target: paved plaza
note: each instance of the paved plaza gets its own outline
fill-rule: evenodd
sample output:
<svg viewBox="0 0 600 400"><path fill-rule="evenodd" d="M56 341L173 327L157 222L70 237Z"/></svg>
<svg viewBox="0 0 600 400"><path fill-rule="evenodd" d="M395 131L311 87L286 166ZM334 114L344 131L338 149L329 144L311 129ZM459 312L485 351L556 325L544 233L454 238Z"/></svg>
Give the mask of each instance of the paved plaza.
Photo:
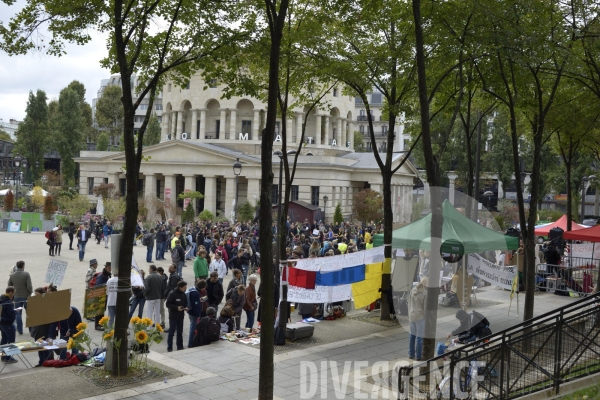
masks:
<svg viewBox="0 0 600 400"><path fill-rule="evenodd" d="M12 398L11 394L31 399L42 394L47 398L74 399L89 398L106 400L127 398L138 399L255 399L258 395L259 347L223 341L202 347L166 353L166 340L159 344L154 344L148 357L153 363L170 368L171 374L167 380L130 387L105 390L95 387L70 372L76 366L60 370L46 368L26 369L22 362L7 365L0 377L0 398ZM391 392L387 394L375 385L380 380L371 378L375 366L380 376L385 376L397 362L408 362L408 320L403 316L397 326L387 326L365 321L363 310L351 311L347 318L334 321L321 321L315 325L315 334L310 344L291 345L276 349L275 362L275 396L284 399L317 398L357 398L361 395L377 390L377 396L368 398L394 398ZM10 268L20 259L26 262L26 269L31 275L34 288L47 284L44 279L50 256L42 233L11 233L1 232L0 239L5 255L0 263L0 268L7 281ZM489 319L492 330L496 332L522 320L524 294L520 295L519 311L515 299L508 314L509 292L488 286L477 291L477 304L473 307ZM87 246L84 262L79 262L76 250L69 251L67 242L59 258L68 261L67 273L61 289L71 288L72 306L82 309L85 287L84 280L90 259L97 258L100 267L110 259L110 250L91 242ZM540 293L536 295L535 315L539 315L574 301L572 298ZM454 316L456 308L439 307L437 337L442 341L446 334L459 325ZM138 244L134 249L135 259L140 267L147 270L145 258L146 248ZM193 276L190 261L182 277L191 283ZM318 384L302 381L301 375L311 374L318 379ZM30 339L26 329L23 335L17 335L17 341ZM161 261L155 265L167 267L168 261ZM100 332L92 331L92 335L99 341ZM38 356L29 354L28 359L33 362ZM296 321L301 318L295 312L292 319ZM190 327L186 318L184 332ZM224 281L225 287L230 279L229 274ZM71 385L78 390L67 390ZM187 344L187 333L183 341Z"/></svg>

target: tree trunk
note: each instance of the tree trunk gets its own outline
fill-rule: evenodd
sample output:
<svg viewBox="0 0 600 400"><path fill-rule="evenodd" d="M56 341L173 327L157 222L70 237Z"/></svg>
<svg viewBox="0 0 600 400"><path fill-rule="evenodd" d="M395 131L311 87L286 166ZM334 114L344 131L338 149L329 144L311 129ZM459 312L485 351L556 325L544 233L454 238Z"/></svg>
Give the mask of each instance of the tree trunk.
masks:
<svg viewBox="0 0 600 400"><path fill-rule="evenodd" d="M572 231L572 222L573 218L572 209L572 205L573 201L572 196L572 187L571 176L572 172L571 163L570 159L569 162L565 162L566 173L567 199L567 231Z"/></svg>
<svg viewBox="0 0 600 400"><path fill-rule="evenodd" d="M384 261L381 288L381 307L380 320L389 320L391 309L388 299L387 293L391 290L391 278L392 244L393 213L391 187L391 181L392 175L391 171L386 168L386 170L382 171L382 182L384 213Z"/></svg>

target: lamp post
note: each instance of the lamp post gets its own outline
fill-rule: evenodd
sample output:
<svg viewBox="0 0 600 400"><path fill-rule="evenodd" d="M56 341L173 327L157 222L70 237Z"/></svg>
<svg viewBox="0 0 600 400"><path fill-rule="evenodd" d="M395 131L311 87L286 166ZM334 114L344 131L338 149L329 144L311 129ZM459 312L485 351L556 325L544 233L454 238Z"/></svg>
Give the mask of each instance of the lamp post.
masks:
<svg viewBox="0 0 600 400"><path fill-rule="evenodd" d="M16 186L15 195L15 204L18 210L20 211L18 204L19 185L20 181L20 169L21 163L23 159L20 155L17 154L14 158L13 161L14 164L13 181L16 181L15 186Z"/></svg>
<svg viewBox="0 0 600 400"><path fill-rule="evenodd" d="M490 206L491 197L492 197L494 193L493 192L488 190L489 191L485 191L483 194L484 197L487 197L487 205L488 211L491 211L491 204Z"/></svg>
<svg viewBox="0 0 600 400"><path fill-rule="evenodd" d="M326 195L324 196L323 197L324 206L323 217L323 222L326 223L326 207L328 199L328 196Z"/></svg>
<svg viewBox="0 0 600 400"><path fill-rule="evenodd" d="M39 168L40 162L39 164L39 160L36 160L35 165L35 175L34 173L36 180L37 180Z"/></svg>
<svg viewBox="0 0 600 400"><path fill-rule="evenodd" d="M582 186L581 207L581 219L580 217L581 223L582 223L585 218L585 198L588 186L589 181L593 180L597 177L594 175L589 175L591 176L583 177L582 180Z"/></svg>
<svg viewBox="0 0 600 400"><path fill-rule="evenodd" d="M235 195L234 216L234 224L237 220L238 198L238 178L242 170L242 165L239 160L239 158L237 158L235 163L233 165L233 170L235 177Z"/></svg>

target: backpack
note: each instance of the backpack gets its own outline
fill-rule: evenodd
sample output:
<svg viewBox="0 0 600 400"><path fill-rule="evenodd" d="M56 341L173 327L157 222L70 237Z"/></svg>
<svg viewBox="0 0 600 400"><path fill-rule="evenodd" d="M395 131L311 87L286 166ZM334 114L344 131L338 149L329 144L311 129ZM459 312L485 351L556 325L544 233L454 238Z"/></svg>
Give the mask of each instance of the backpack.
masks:
<svg viewBox="0 0 600 400"><path fill-rule="evenodd" d="M45 236L46 239L49 239L50 237L50 231L46 231Z"/></svg>
<svg viewBox="0 0 600 400"><path fill-rule="evenodd" d="M220 323L221 328L221 332L227 333L229 329L228 324L228 322L231 320L229 319L224 323Z"/></svg>
<svg viewBox="0 0 600 400"><path fill-rule="evenodd" d="M204 334L205 339L209 341L215 341L219 340L221 332L221 324L214 318L209 318Z"/></svg>
<svg viewBox="0 0 600 400"><path fill-rule="evenodd" d="M151 243L152 245L152 234L150 233L146 233L142 238L142 245L147 246L149 246Z"/></svg>
<svg viewBox="0 0 600 400"><path fill-rule="evenodd" d="M100 272L96 272L90 280L89 283L89 288L91 288L95 287L97 281L97 277L102 273Z"/></svg>
<svg viewBox="0 0 600 400"><path fill-rule="evenodd" d="M172 262L176 264L178 262L182 259L180 259L180 254L177 248L176 247L171 250L171 258Z"/></svg>

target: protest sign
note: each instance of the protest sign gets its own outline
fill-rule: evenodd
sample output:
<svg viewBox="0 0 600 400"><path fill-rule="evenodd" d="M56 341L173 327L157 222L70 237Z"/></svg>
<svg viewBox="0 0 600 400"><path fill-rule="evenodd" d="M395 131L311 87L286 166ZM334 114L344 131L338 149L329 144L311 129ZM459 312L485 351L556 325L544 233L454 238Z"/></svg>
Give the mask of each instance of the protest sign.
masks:
<svg viewBox="0 0 600 400"><path fill-rule="evenodd" d="M578 258L589 258L600 259L600 244L590 243L583 244L570 244L571 252L571 256Z"/></svg>
<svg viewBox="0 0 600 400"><path fill-rule="evenodd" d="M469 254L468 259L468 273L473 274L486 281L492 284L500 287L504 289L511 290L514 278L517 270L517 266L501 266L493 263L476 254Z"/></svg>
<svg viewBox="0 0 600 400"><path fill-rule="evenodd" d="M47 293L40 295L31 296L27 299L26 322L26 327L30 327L34 326L43 325L67 319L70 315L71 295L70 289Z"/></svg>
<svg viewBox="0 0 600 400"><path fill-rule="evenodd" d="M84 301L84 318L92 318L98 315L102 315L106 307L107 293L106 286L98 286L100 287L90 288L86 289Z"/></svg>
<svg viewBox="0 0 600 400"><path fill-rule="evenodd" d="M51 283L55 286L61 286L61 285L66 273L67 263L68 262L55 259L51 259L48 268L45 279L44 283Z"/></svg>
<svg viewBox="0 0 600 400"><path fill-rule="evenodd" d="M287 298L288 302L297 303L315 303L313 304L328 303L350 300L351 296L351 284L344 284L346 285L330 286L316 286L315 289L309 289L288 285L288 294Z"/></svg>

